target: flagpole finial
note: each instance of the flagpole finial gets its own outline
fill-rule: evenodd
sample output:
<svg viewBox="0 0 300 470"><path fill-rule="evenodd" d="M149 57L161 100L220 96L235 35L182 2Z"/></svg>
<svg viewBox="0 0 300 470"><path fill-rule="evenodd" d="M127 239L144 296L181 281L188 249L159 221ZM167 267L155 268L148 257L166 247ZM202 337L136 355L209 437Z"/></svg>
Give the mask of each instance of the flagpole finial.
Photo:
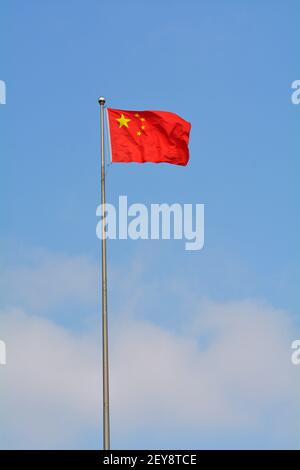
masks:
<svg viewBox="0 0 300 470"><path fill-rule="evenodd" d="M99 96L98 102L100 105L104 105L105 103L105 99L102 95L100 98Z"/></svg>

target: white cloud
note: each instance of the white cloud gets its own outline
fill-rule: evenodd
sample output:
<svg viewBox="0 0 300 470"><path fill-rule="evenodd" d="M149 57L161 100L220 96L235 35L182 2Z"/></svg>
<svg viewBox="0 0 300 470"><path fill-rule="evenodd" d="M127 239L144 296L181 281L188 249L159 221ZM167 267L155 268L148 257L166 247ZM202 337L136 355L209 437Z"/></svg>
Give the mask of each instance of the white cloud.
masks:
<svg viewBox="0 0 300 470"><path fill-rule="evenodd" d="M170 426L187 424L195 428L248 428L259 426L260 420L274 406L292 407L297 408L297 389L300 385L297 372L290 364L290 347L291 327L288 314L264 305L249 301L244 302L218 303L213 302L200 304L188 331L183 335L177 335L150 324L139 322L118 324L115 338L113 378L113 399L116 409L115 416L122 416L124 422L143 426L148 419L157 419L164 421ZM119 392L119 385L122 384L123 403ZM277 408L278 416L287 410Z"/></svg>
<svg viewBox="0 0 300 470"><path fill-rule="evenodd" d="M299 403L300 375L298 369L291 364L291 341L297 336L291 315L266 304L252 300L225 302L203 301L175 280L168 278L167 288L163 282L163 294L169 297L172 317L168 311L168 322L157 324L158 315L163 315L165 306L160 310L162 303L152 299L152 294L158 287L142 280L143 270L140 262L133 262L131 269L125 272L110 270L110 280L118 289L119 300L109 312L111 337L110 346L112 441L134 447L143 445L147 447L149 436L159 436L155 442L161 447L189 445L191 436L208 435L232 436L233 445L240 434L258 436L271 447L293 445L293 435L299 419ZM88 441L100 446L101 414L101 336L99 315L86 314L94 309L99 286L97 266L87 258L80 256L74 258L37 252L31 267L15 268L1 276L6 307L0 308L0 338L5 340L7 348L7 366L0 368L0 397L1 401L0 442L1 447L34 448L65 448L88 445ZM89 327L79 332L72 331L53 320L52 313L57 305L63 305L67 312L74 303L83 306ZM179 321L175 330L173 318L178 319L185 315L185 322ZM195 443L201 447L201 439Z"/></svg>
<svg viewBox="0 0 300 470"><path fill-rule="evenodd" d="M59 305L69 302L76 304L92 306L96 305L99 286L99 268L87 256L67 256L60 254L51 254L41 250L35 250L33 253L33 263L29 266L27 265L14 267L2 273L1 280L2 301L9 305L17 305L40 314L45 311L49 311Z"/></svg>
<svg viewBox="0 0 300 470"><path fill-rule="evenodd" d="M1 434L7 437L8 445L24 448L70 446L84 431L96 429L100 418L99 391L100 387L99 354L96 336L72 333L44 318L28 315L18 309L0 313L0 331L7 344L7 365L1 368Z"/></svg>
<svg viewBox="0 0 300 470"><path fill-rule="evenodd" d="M290 363L290 339L293 332L288 313L251 301L224 303L207 302L195 305L195 311L185 332L177 334L145 321L117 317L111 326L111 401L113 424L112 433L118 440L127 439L130 434L138 436L139 446L143 436L147 447L146 435L158 429L169 436L181 430L183 443L185 428L197 434L205 431L222 432L260 432L269 414L281 429L276 431L283 443L288 430L291 434L297 422L297 411L300 382L298 369ZM97 330L86 334L76 334L44 318L29 315L21 311L11 310L0 313L0 331L7 344L7 366L1 369L1 434L7 438L1 441L12 447L51 448L76 446L87 432L97 434L100 421L101 397L100 366L100 335ZM270 425L265 439L272 442L274 430Z"/></svg>

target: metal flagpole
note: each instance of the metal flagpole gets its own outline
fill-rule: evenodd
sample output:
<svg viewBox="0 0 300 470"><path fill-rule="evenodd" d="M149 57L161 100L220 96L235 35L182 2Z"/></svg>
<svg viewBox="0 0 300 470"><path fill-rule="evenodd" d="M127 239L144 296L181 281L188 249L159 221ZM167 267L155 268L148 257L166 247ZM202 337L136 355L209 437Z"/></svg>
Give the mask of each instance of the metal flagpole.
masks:
<svg viewBox="0 0 300 470"><path fill-rule="evenodd" d="M110 450L110 430L109 407L109 377L108 354L108 329L107 306L107 270L106 247L105 224L105 166L104 143L104 110L105 98L101 96L98 100L100 107L101 135L101 205L102 209L101 213L102 223L102 349L103 357L102 355L103 367L103 450Z"/></svg>

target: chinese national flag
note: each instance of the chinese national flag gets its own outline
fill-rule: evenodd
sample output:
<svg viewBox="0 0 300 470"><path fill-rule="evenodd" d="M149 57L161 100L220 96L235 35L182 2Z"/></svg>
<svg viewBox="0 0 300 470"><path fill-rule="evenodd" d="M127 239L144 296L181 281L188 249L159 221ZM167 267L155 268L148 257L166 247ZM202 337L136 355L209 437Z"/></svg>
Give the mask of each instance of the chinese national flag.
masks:
<svg viewBox="0 0 300 470"><path fill-rule="evenodd" d="M179 165L187 165L189 158L188 142L191 124L183 119L179 116L173 113L161 111L131 111L107 108L111 148L112 162L136 162L141 163L148 162L159 163L164 162Z"/></svg>

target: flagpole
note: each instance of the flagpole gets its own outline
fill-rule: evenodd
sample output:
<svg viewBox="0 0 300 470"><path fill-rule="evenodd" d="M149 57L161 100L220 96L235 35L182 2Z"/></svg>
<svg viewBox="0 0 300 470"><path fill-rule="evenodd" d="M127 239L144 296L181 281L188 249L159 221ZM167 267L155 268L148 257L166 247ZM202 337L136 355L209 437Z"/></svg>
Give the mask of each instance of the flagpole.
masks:
<svg viewBox="0 0 300 470"><path fill-rule="evenodd" d="M101 96L98 100L100 107L101 137L101 204L102 234L102 346L103 378L103 450L110 450L110 428L109 405L109 374L108 351L108 329L107 306L107 269L106 246L105 221L105 165L104 142L104 110L105 98Z"/></svg>

